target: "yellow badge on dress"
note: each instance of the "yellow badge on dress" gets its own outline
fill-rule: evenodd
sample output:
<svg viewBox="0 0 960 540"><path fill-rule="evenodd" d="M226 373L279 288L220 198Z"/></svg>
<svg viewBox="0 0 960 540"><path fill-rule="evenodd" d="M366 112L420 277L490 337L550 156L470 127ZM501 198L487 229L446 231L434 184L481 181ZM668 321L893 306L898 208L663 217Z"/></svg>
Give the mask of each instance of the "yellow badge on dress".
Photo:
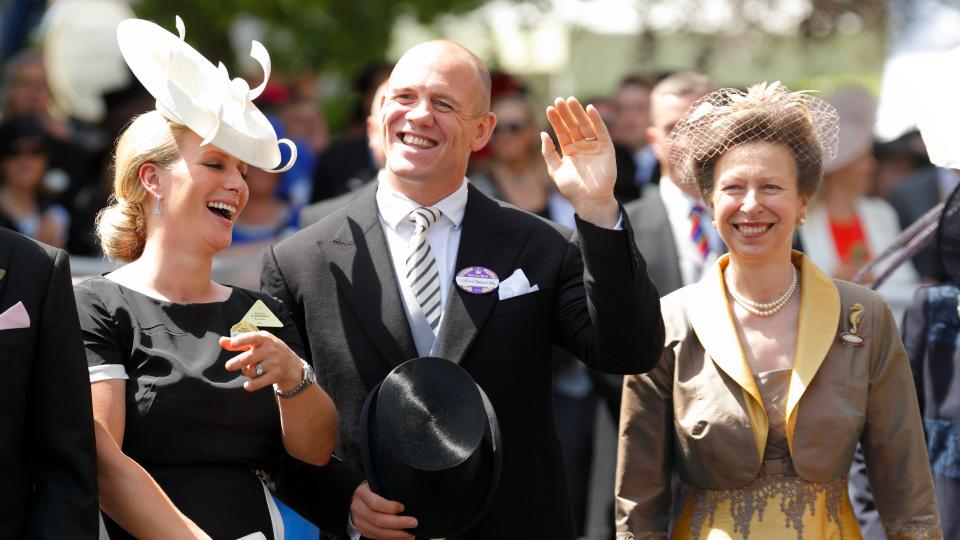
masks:
<svg viewBox="0 0 960 540"><path fill-rule="evenodd" d="M255 332L259 330L257 326L245 320L243 320L233 325L230 329L230 337L232 338L244 333L251 332Z"/></svg>
<svg viewBox="0 0 960 540"><path fill-rule="evenodd" d="M248 322L255 325L260 328L279 328L283 327L283 323L272 313L262 300L257 301L240 321L243 322Z"/></svg>

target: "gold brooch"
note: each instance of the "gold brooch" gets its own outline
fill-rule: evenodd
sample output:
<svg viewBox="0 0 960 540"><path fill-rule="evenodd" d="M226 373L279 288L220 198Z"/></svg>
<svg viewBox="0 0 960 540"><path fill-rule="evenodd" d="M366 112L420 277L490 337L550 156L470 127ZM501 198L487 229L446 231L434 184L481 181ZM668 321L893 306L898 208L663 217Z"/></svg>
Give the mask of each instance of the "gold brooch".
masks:
<svg viewBox="0 0 960 540"><path fill-rule="evenodd" d="M850 307L850 313L848 318L849 324L849 330L841 334L840 337L845 343L856 346L861 346L864 342L864 338L858 334L859 330L859 324L864 314L864 308L861 303L856 303Z"/></svg>

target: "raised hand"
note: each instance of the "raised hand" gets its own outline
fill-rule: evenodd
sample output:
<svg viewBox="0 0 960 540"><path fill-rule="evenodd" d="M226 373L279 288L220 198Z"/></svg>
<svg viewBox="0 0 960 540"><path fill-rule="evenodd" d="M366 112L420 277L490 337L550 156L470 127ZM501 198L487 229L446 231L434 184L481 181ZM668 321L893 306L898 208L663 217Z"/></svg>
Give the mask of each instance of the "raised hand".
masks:
<svg viewBox="0 0 960 540"><path fill-rule="evenodd" d="M547 133L541 133L542 153L549 172L561 194L569 200L580 218L602 227L613 228L619 219L619 208L613 194L616 177L616 167L613 143L598 111L591 105L584 109L576 98L557 98L552 106L547 107L547 117L556 134L562 156Z"/></svg>

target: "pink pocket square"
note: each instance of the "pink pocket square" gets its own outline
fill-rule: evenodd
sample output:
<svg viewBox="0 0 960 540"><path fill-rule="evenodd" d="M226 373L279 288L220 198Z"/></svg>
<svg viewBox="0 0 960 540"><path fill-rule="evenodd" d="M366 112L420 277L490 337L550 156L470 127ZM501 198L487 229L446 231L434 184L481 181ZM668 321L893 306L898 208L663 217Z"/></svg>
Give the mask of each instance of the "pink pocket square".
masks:
<svg viewBox="0 0 960 540"><path fill-rule="evenodd" d="M3 312L0 316L0 330L21 329L30 327L30 317L22 302L19 302Z"/></svg>

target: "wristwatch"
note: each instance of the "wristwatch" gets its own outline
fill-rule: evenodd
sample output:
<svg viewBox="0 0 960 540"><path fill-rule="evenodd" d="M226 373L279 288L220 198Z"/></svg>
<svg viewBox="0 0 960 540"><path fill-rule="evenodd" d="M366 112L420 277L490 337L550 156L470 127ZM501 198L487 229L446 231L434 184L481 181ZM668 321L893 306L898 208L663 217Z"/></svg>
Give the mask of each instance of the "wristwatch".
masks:
<svg viewBox="0 0 960 540"><path fill-rule="evenodd" d="M312 384L316 383L316 378L315 373L312 367L308 362L301 360L303 367L303 378L299 385L287 392L281 391L278 385L273 384L275 393L278 397L286 399L294 397L304 391Z"/></svg>

